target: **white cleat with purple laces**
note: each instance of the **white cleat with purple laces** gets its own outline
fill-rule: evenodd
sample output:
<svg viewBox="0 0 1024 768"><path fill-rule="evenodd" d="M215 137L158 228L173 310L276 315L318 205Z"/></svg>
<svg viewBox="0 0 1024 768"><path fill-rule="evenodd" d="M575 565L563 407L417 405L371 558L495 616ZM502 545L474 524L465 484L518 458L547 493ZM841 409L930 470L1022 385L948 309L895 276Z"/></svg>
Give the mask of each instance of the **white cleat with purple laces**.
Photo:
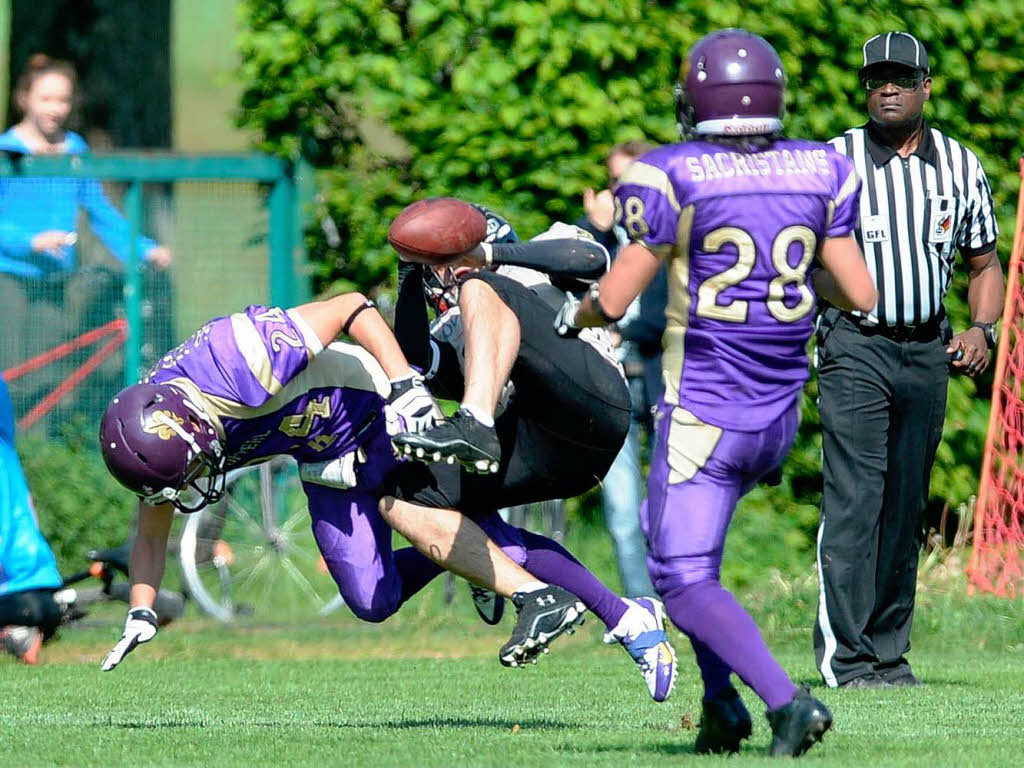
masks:
<svg viewBox="0 0 1024 768"><path fill-rule="evenodd" d="M666 701L674 688L677 672L676 654L665 633L664 610L661 602L653 598L623 599L629 607L614 629L604 635L604 643L620 643L635 662L643 675L651 697L658 702Z"/></svg>

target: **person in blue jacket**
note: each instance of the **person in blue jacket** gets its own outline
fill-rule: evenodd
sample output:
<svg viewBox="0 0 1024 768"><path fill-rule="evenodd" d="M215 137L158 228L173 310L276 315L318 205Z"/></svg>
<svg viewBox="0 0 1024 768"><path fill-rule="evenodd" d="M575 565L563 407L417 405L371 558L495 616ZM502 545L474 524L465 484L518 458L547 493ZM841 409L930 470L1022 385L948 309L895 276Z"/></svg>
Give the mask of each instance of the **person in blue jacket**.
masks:
<svg viewBox="0 0 1024 768"><path fill-rule="evenodd" d="M63 613L53 594L63 583L52 551L39 529L25 477L15 447L15 428L12 407L6 384L0 378L0 646L27 663L37 663L40 648L44 639L52 635L61 621Z"/></svg>
<svg viewBox="0 0 1024 768"><path fill-rule="evenodd" d="M22 177L0 177L0 300L11 323L0 337L0 368L6 369L63 340L65 328L73 329L78 318L68 308L81 304L81 298L68 295L68 278L78 269L77 218L84 211L92 231L122 263L128 259L131 241L128 222L106 197L97 179ZM15 86L15 105L22 115L21 120L0 136L0 151L15 155L74 155L89 152L84 137L66 128L74 103L76 78L72 65L37 54L31 58ZM138 240L138 252L144 260L160 270L168 266L173 258L168 248L142 236Z"/></svg>

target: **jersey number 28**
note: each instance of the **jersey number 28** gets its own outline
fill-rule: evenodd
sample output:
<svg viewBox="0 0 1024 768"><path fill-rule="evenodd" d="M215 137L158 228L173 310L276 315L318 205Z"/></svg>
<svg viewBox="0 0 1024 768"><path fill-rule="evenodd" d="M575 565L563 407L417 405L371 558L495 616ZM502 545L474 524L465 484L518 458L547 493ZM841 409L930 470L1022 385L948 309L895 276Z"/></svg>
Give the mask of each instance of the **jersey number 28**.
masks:
<svg viewBox="0 0 1024 768"><path fill-rule="evenodd" d="M809 227L797 225L784 228L773 241L771 255L774 268L778 274L769 284L766 306L770 314L780 322L791 323L802 319L815 307L814 296L805 282L806 272L816 252L817 238ZM701 317L736 323L747 322L749 301L736 299L720 304L719 296L723 291L740 283L749 276L755 266L757 254L755 243L750 234L736 227L723 227L708 233L703 240L702 250L709 253L720 252L725 244L732 244L737 249L738 259L732 266L706 279L699 287L696 314ZM798 243L803 247L799 262L794 266L789 263L789 247ZM795 305L789 306L784 299L786 286L796 287L799 298Z"/></svg>

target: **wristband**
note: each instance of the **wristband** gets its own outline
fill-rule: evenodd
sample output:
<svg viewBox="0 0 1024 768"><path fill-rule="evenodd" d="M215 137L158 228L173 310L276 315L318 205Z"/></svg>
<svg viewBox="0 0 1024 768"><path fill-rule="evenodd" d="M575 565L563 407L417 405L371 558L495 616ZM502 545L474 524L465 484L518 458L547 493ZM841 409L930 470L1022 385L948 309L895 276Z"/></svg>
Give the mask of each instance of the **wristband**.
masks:
<svg viewBox="0 0 1024 768"><path fill-rule="evenodd" d="M605 311L600 302L600 294L599 281L594 281L589 288L587 294L590 299L592 308L605 323L610 325L615 323L622 319L622 316L614 317L610 315Z"/></svg>

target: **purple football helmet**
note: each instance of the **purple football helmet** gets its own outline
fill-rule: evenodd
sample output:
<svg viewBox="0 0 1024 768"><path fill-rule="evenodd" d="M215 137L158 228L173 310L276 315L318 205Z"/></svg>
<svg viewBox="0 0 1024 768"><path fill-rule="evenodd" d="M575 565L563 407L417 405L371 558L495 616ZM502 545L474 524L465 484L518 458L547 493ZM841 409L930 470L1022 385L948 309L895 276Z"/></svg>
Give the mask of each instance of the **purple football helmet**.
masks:
<svg viewBox="0 0 1024 768"><path fill-rule="evenodd" d="M226 477L224 469L226 458L214 424L200 405L194 402L184 390L174 385L135 384L116 394L103 416L100 428L101 449L107 468L120 483L151 505L170 502L182 512L194 512L222 498Z"/></svg>
<svg viewBox="0 0 1024 768"><path fill-rule="evenodd" d="M699 40L689 52L676 89L676 111L681 135L685 138L694 135L742 136L772 134L781 131L784 108L785 75L782 63L775 49L761 37L741 29L724 29L709 34Z"/></svg>

